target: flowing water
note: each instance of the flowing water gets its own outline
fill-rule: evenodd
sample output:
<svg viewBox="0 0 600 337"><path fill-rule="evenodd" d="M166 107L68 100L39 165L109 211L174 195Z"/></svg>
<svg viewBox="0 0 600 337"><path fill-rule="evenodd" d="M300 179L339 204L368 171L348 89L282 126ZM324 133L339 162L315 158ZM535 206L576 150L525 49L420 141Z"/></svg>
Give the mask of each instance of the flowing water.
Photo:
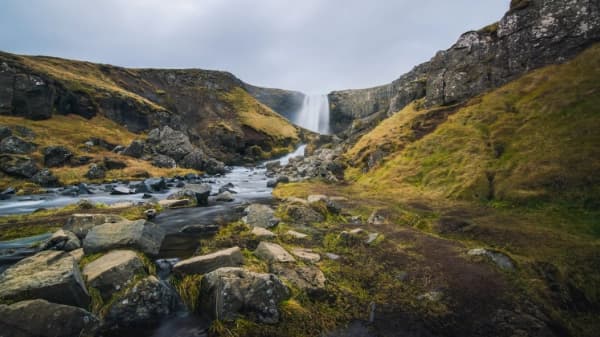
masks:
<svg viewBox="0 0 600 337"><path fill-rule="evenodd" d="M305 95L301 109L296 114L293 119L294 123L309 130L323 134L329 134L330 130L329 125L330 114L329 103L327 95Z"/></svg>

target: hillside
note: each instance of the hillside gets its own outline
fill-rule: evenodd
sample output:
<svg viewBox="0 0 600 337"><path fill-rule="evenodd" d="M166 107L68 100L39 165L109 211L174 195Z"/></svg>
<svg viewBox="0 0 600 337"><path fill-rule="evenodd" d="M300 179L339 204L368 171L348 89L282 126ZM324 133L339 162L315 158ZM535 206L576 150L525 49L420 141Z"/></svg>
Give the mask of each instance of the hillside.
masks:
<svg viewBox="0 0 600 337"><path fill-rule="evenodd" d="M600 303L598 257L600 241L599 185L600 155L598 148L600 123L600 45L595 44L567 63L541 68L488 93L475 97L462 104L439 107L426 107L421 99L414 101L364 135L343 154L349 165L344 183L333 183L318 179L278 186L274 193L285 206L312 195L326 195L343 201L345 217L329 219L318 227L327 233L323 241L313 244L344 256L344 266L326 270L326 276L351 290L359 308L377 300L376 318L369 329L375 334L390 336L414 333L426 336L596 336ZM378 234L381 241L375 245L356 245L349 249L336 231L353 229ZM440 298L425 300L414 294L439 294ZM398 269L405 277L398 282Z"/></svg>
<svg viewBox="0 0 600 337"><path fill-rule="evenodd" d="M42 56L22 56L0 52L0 124L6 132L1 139L7 144L3 147L1 188L26 187L28 191L35 191L38 185L49 186L95 180L86 176L90 164L97 164L104 168L107 157L120 161L126 169L119 168L109 169L102 179L138 179L142 176L157 176L199 171L214 173L222 172L224 164L250 164L290 152L306 134L261 101L288 112L294 108L300 93L249 86L229 73L194 69L178 70L144 69L129 69L107 65ZM50 174L42 169L46 166L44 152L49 148L61 152L68 158L86 158L81 162L68 161L49 166ZM29 149L13 149L10 144L15 142ZM27 136L20 135L19 128L27 128ZM91 141L92 147L84 144Z"/></svg>

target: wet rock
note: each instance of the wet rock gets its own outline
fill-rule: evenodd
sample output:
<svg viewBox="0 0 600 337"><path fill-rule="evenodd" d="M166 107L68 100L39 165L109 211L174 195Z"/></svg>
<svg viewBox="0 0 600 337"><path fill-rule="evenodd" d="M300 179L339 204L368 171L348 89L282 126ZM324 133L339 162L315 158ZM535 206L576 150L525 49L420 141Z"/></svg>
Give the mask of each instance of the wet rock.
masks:
<svg viewBox="0 0 600 337"><path fill-rule="evenodd" d="M125 148L122 152L122 154L130 157L137 158L141 158L144 154L144 142L141 140L135 140L130 143L130 145Z"/></svg>
<svg viewBox="0 0 600 337"><path fill-rule="evenodd" d="M271 267L271 272L276 275L290 282L302 290L306 291L309 296L318 297L325 294L326 278L322 271L315 266L295 266L291 269L289 265L283 264L273 264Z"/></svg>
<svg viewBox="0 0 600 337"><path fill-rule="evenodd" d="M281 168L281 164L280 161L273 161L265 164L266 170L270 172L273 172L278 169Z"/></svg>
<svg viewBox="0 0 600 337"><path fill-rule="evenodd" d="M273 209L267 205L257 204L252 204L245 209L244 212L246 215L243 219L244 222L249 225L255 227L270 228L276 226L280 222L279 218L275 217L275 213Z"/></svg>
<svg viewBox="0 0 600 337"><path fill-rule="evenodd" d="M107 223L91 228L88 233L83 242L83 247L86 254L90 254L114 249L125 248L136 249L149 255L157 256L166 232L159 226L145 220L138 220L136 221L126 221L114 223Z"/></svg>
<svg viewBox="0 0 600 337"><path fill-rule="evenodd" d="M494 262L501 269L509 271L513 271L515 268L514 264L511 258L504 254L500 252L495 251L484 248L476 248L468 251L467 255L474 256L484 256L488 258Z"/></svg>
<svg viewBox="0 0 600 337"><path fill-rule="evenodd" d="M211 224L212 225L187 225L183 227L180 231L180 232L185 233L215 233L219 230L219 226Z"/></svg>
<svg viewBox="0 0 600 337"><path fill-rule="evenodd" d="M128 188L130 187L120 186L116 186L112 188L111 195L125 195L134 194L135 192L135 190Z"/></svg>
<svg viewBox="0 0 600 337"><path fill-rule="evenodd" d="M254 254L260 258L269 262L296 262L295 258L284 249L284 248L277 244L264 241L261 241L258 246L254 252Z"/></svg>
<svg viewBox="0 0 600 337"><path fill-rule="evenodd" d="M108 170L116 170L123 169L127 167L127 164L123 161L114 158L106 157L103 160L104 167Z"/></svg>
<svg viewBox="0 0 600 337"><path fill-rule="evenodd" d="M7 155L0 155L0 170L9 175L18 177L27 178L32 178L39 170L35 162L30 158L26 156L14 155Z"/></svg>
<svg viewBox="0 0 600 337"><path fill-rule="evenodd" d="M149 178L145 180L144 181L139 188L136 188L136 192L139 193L152 193L161 192L165 190L169 190L165 179L163 178Z"/></svg>
<svg viewBox="0 0 600 337"><path fill-rule="evenodd" d="M77 185L78 194L94 194L91 190L88 185L84 183L81 183Z"/></svg>
<svg viewBox="0 0 600 337"><path fill-rule="evenodd" d="M285 211L286 213L294 222L307 224L308 223L320 222L324 220L324 216L318 212L313 209L312 208L300 205L293 204L286 206Z"/></svg>
<svg viewBox="0 0 600 337"><path fill-rule="evenodd" d="M210 194L211 190L211 189L210 185L204 184L188 184L184 190L183 189L184 193L187 191L191 192L194 196L196 200L198 206L204 206L208 205L208 198Z"/></svg>
<svg viewBox="0 0 600 337"><path fill-rule="evenodd" d="M10 154L27 154L32 152L36 150L37 145L33 143L23 140L21 138L14 136L10 136L1 140L0 142L0 152Z"/></svg>
<svg viewBox="0 0 600 337"><path fill-rule="evenodd" d="M242 265L244 261L243 256L239 247L233 247L209 254L200 256L196 256L191 258L179 261L173 268L173 272L181 274L204 274L223 267L236 267Z"/></svg>
<svg viewBox="0 0 600 337"><path fill-rule="evenodd" d="M306 262L314 263L319 262L321 258L319 254L314 252L312 249L302 248L295 248L291 250L292 254L301 260L305 261Z"/></svg>
<svg viewBox="0 0 600 337"><path fill-rule="evenodd" d="M53 234L44 245L42 248L44 250L61 250L69 252L81 248L81 243L78 237L72 232L62 229L60 229Z"/></svg>
<svg viewBox="0 0 600 337"><path fill-rule="evenodd" d="M86 289L77 263L70 254L59 251L42 251L30 257L23 259L0 274L0 299L7 301L15 301L40 298L56 303L83 307L87 307L90 299Z"/></svg>
<svg viewBox="0 0 600 337"><path fill-rule="evenodd" d="M152 165L156 167L163 168L176 168L177 166L176 161L172 158L168 156L158 154L160 155L155 155L152 159Z"/></svg>
<svg viewBox="0 0 600 337"><path fill-rule="evenodd" d="M107 223L114 223L119 222L126 221L126 219L118 215L108 214L82 214L78 213L70 216L63 227L64 230L72 232L76 234L78 238L83 239L87 234L90 229L96 226Z"/></svg>
<svg viewBox="0 0 600 337"><path fill-rule="evenodd" d="M85 175L86 178L94 180L100 179L104 179L106 175L105 170L101 165L95 164L91 164L88 171Z"/></svg>
<svg viewBox="0 0 600 337"><path fill-rule="evenodd" d="M277 276L270 274L262 274L251 272L241 268L220 268L204 276L201 281L199 301L201 308L215 319L222 320L233 320L242 314L261 323L274 324L278 322L280 316L277 304L289 297L289 291Z"/></svg>
<svg viewBox="0 0 600 337"><path fill-rule="evenodd" d="M173 314L178 304L178 298L174 290L165 283L154 276L148 276L127 289L123 294L119 295L117 300L107 309L102 329L105 330L115 330L123 328L150 327L158 325L161 320Z"/></svg>
<svg viewBox="0 0 600 337"><path fill-rule="evenodd" d="M259 239L271 239L277 236L276 235L276 234L264 228L260 227L254 227L251 232L251 234L255 236Z"/></svg>
<svg viewBox="0 0 600 337"><path fill-rule="evenodd" d="M289 183L290 181L290 179L286 176L280 176L273 180L269 180L267 183L267 187L274 188L278 185L282 183Z"/></svg>
<svg viewBox="0 0 600 337"><path fill-rule="evenodd" d="M88 285L99 290L101 295L104 300L110 299L113 294L118 291L125 288L133 279L137 275L146 275L144 264L136 252L128 250L116 250L110 252L91 262L84 267L83 274L86 278Z"/></svg>
<svg viewBox="0 0 600 337"><path fill-rule="evenodd" d="M40 299L35 299L16 303L9 305L0 304L0 336L13 337L77 337L94 335L99 323L99 319L89 312L81 308L77 307L53 303Z"/></svg>
<svg viewBox="0 0 600 337"><path fill-rule="evenodd" d="M44 166L49 167L59 167L64 165L69 162L73 155L73 154L70 150L63 146L51 146L47 147L43 150L44 158Z"/></svg>
<svg viewBox="0 0 600 337"><path fill-rule="evenodd" d="M218 201L231 202L235 200L235 199L231 193L226 191L219 194L215 197L215 200Z"/></svg>
<svg viewBox="0 0 600 337"><path fill-rule="evenodd" d="M32 182L37 184L43 187L55 187L60 185L58 178L53 175L48 169L43 169L38 172L30 179Z"/></svg>

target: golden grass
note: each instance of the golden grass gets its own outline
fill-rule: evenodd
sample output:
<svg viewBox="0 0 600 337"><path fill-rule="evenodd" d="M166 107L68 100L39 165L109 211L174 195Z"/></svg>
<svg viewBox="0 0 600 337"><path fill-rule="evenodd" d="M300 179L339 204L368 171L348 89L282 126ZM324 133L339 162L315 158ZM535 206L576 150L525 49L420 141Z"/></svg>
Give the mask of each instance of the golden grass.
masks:
<svg viewBox="0 0 600 337"><path fill-rule="evenodd" d="M240 123L269 136L276 140L289 139L297 141L299 138L297 128L292 125L289 121L255 99L243 89L236 87L231 91L223 94L222 99L232 104L239 117Z"/></svg>

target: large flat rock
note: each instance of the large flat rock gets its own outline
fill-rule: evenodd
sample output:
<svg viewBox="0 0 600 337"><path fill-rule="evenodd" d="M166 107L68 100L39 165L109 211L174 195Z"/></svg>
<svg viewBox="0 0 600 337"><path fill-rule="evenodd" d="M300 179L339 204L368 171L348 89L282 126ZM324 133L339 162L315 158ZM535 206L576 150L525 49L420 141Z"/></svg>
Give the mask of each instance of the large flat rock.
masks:
<svg viewBox="0 0 600 337"><path fill-rule="evenodd" d="M284 248L277 244L263 241L259 243L259 244L254 253L256 255L260 258L266 260L270 262L295 262L295 258L284 249Z"/></svg>
<svg viewBox="0 0 600 337"><path fill-rule="evenodd" d="M244 260L242 253L239 247L233 247L227 249L221 250L207 255L197 256L181 261L174 265L173 272L184 274L204 274L223 267L234 267L242 265Z"/></svg>
<svg viewBox="0 0 600 337"><path fill-rule="evenodd" d="M110 298L113 294L128 285L133 279L135 275L146 274L143 262L136 252L129 250L116 250L108 253L93 261L84 267L83 274L86 278L88 285L99 290L102 296L105 300Z"/></svg>
<svg viewBox="0 0 600 337"><path fill-rule="evenodd" d="M108 214L85 214L74 214L69 217L63 227L63 229L74 233L81 239L85 238L89 230L94 227L106 223L114 223L119 222L126 221L126 219L118 215Z"/></svg>
<svg viewBox="0 0 600 337"><path fill-rule="evenodd" d="M0 337L76 337L93 335L93 331L97 328L98 320L95 316L82 308L53 303L48 302L40 299L19 302L9 305L0 305Z"/></svg>
<svg viewBox="0 0 600 337"><path fill-rule="evenodd" d="M165 232L160 226L145 220L139 220L135 221L126 221L115 223L108 223L94 227L89 231L83 242L83 247L86 254L88 254L124 248L135 249L150 255L157 255L160 249L163 240L165 236Z"/></svg>
<svg viewBox="0 0 600 337"><path fill-rule="evenodd" d="M56 303L83 307L87 307L90 299L77 263L73 257L68 253L60 251L43 251L35 255L22 260L4 271L0 276L0 299L7 301L16 301L40 298Z"/></svg>

